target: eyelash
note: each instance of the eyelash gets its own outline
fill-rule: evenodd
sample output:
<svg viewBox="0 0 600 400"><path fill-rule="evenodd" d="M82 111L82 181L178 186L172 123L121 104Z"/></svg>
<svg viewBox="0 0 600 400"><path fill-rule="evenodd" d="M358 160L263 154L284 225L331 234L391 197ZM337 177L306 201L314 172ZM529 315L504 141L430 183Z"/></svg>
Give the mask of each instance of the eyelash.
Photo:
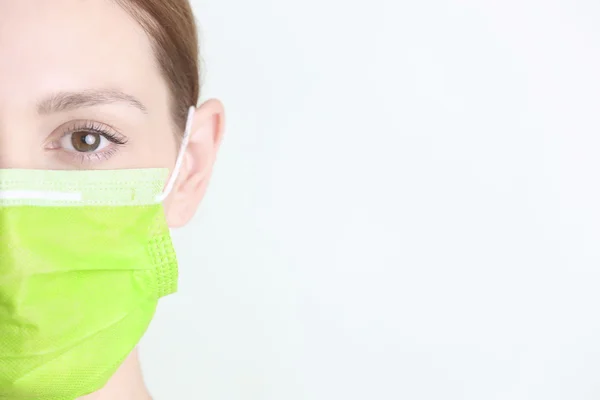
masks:
<svg viewBox="0 0 600 400"><path fill-rule="evenodd" d="M66 136L72 134L79 132L84 132L95 133L100 135L104 137L113 143L119 145L123 145L127 143L127 139L118 134L113 132L111 128L103 124L92 121L80 121L75 125L64 130L63 135L62 133L61 138Z"/></svg>
<svg viewBox="0 0 600 400"><path fill-rule="evenodd" d="M118 150L120 146L126 145L128 141L123 135L117 133L110 127L104 124L92 121L79 121L69 126L64 128L58 139L52 143L60 149L60 141L65 137L80 132L87 132L100 135L113 144L107 150L103 150L96 152L82 153L84 152L69 152L69 156L81 163L99 161L103 159L107 160L113 156Z"/></svg>

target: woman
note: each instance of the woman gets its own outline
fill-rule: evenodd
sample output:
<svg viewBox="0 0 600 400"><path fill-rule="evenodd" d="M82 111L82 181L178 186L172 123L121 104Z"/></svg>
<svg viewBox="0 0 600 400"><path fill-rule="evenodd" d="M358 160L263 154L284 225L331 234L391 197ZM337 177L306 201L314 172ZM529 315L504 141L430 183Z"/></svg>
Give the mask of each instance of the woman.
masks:
<svg viewBox="0 0 600 400"><path fill-rule="evenodd" d="M158 299L175 291L177 270L168 230L188 223L205 192L223 130L223 109L221 103L213 99L196 108L199 95L198 49L196 27L188 0L0 0L0 398L39 400L134 400L150 398L143 384L135 348L151 319Z"/></svg>

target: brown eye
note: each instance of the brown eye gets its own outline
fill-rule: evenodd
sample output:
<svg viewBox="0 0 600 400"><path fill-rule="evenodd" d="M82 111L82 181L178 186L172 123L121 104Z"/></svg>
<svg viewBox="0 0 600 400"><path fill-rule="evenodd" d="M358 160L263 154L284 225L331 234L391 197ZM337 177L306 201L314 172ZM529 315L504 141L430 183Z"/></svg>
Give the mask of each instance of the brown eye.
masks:
<svg viewBox="0 0 600 400"><path fill-rule="evenodd" d="M97 150L103 142L103 137L100 133L81 131L72 133L70 140L73 150L80 152L93 152Z"/></svg>

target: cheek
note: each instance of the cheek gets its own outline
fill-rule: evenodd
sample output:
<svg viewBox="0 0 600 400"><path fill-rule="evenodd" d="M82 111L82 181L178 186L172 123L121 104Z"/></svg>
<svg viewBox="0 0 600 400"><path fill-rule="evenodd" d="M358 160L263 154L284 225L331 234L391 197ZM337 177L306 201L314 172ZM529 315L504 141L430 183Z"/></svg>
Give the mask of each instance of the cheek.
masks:
<svg viewBox="0 0 600 400"><path fill-rule="evenodd" d="M181 217L182 213L180 209L183 204L173 201L173 196L170 196L163 204L166 222L170 229L182 227L183 223Z"/></svg>
<svg viewBox="0 0 600 400"><path fill-rule="evenodd" d="M178 151L178 147L179 145L175 135L169 129L162 129L151 133L144 138L141 138L144 143L144 149L143 156L146 162L150 162L150 165L165 167L171 168L174 166Z"/></svg>
<svg viewBox="0 0 600 400"><path fill-rule="evenodd" d="M186 207L186 203L179 192L178 188L180 187L183 179L182 171L180 170L170 194L163 203L163 206L167 223L170 228L178 228L184 224L181 217L184 212L184 208ZM173 149L170 153L170 155L165 158L167 164L164 165L171 171L169 178L169 180L173 178L174 169L177 159L178 153L180 150L180 141L174 138L171 144Z"/></svg>
<svg viewBox="0 0 600 400"><path fill-rule="evenodd" d="M170 131L166 129L141 129L129 135L128 143L123 147L114 161L120 165L113 165L119 168L165 168L172 169L175 164L177 156L179 144L174 134Z"/></svg>
<svg viewBox="0 0 600 400"><path fill-rule="evenodd" d="M170 227L171 227L171 223L170 219L173 217L169 216L173 213L171 212L172 208L172 201L170 198L171 196L163 202L163 207L166 221L169 226Z"/></svg>

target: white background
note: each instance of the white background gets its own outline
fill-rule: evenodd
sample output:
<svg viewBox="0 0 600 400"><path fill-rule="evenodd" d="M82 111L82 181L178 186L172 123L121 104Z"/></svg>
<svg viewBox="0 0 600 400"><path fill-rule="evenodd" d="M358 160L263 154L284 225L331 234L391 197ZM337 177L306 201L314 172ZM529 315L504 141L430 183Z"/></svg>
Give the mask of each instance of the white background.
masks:
<svg viewBox="0 0 600 400"><path fill-rule="evenodd" d="M205 81L203 98L220 97L229 112L227 134L209 193L192 225L174 234L181 263L180 293L164 299L142 347L146 378L157 400L508 399L600 399L600 27L600 3L596 0L370 0L201 0L193 2L201 25Z"/></svg>

